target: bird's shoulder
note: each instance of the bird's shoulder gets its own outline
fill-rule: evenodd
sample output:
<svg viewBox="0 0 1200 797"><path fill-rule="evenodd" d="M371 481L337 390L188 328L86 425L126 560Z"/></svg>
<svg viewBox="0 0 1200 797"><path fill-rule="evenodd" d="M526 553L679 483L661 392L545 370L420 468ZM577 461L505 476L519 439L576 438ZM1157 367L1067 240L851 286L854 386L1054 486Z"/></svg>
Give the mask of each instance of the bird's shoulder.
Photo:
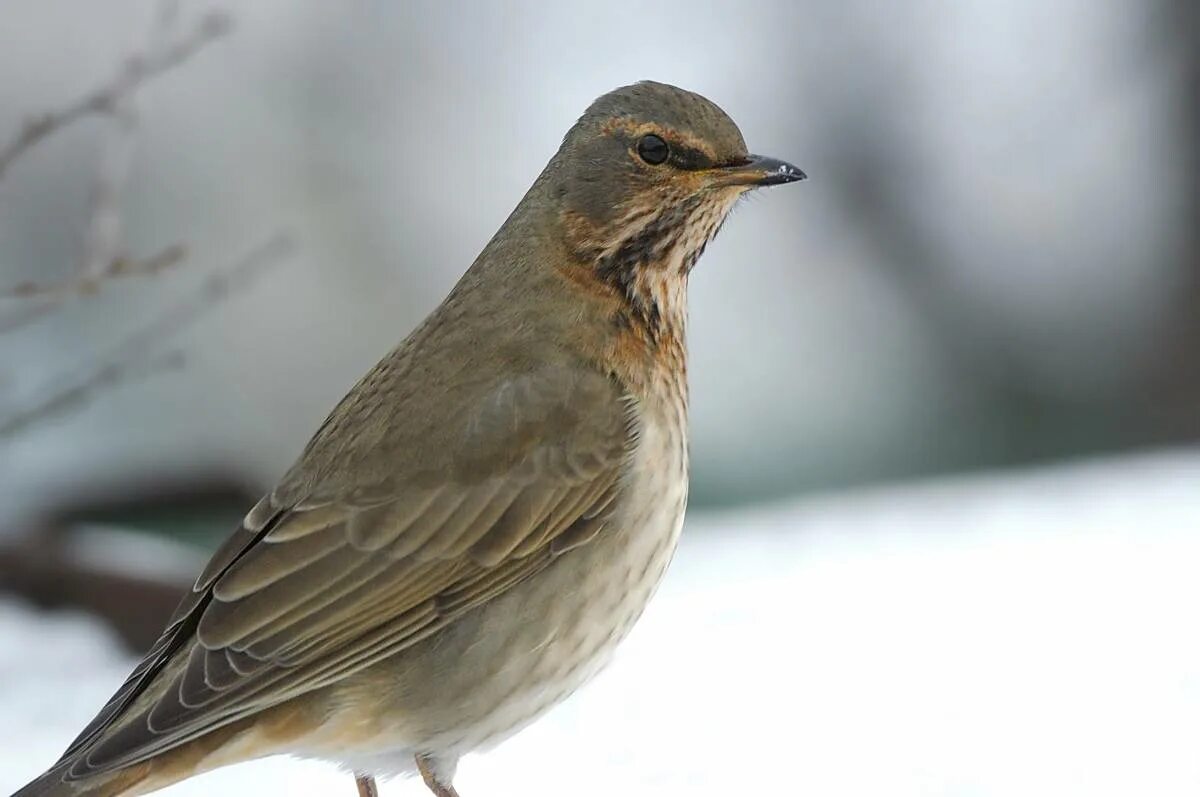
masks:
<svg viewBox="0 0 1200 797"><path fill-rule="evenodd" d="M637 402L626 380L560 348L489 340L444 340L444 336L428 336L419 331L378 362L330 412L269 497L276 507L286 507L327 495L349 492L389 491L389 485L435 486L447 483L474 484L526 464L535 453L617 452L626 446Z"/></svg>

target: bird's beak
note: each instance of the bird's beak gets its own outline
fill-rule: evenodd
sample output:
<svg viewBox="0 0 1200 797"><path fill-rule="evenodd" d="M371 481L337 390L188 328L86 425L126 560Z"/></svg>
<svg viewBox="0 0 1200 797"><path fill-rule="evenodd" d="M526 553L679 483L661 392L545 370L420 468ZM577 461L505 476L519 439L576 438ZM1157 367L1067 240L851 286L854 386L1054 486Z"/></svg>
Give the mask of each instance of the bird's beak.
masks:
<svg viewBox="0 0 1200 797"><path fill-rule="evenodd" d="M724 186L742 186L755 187L779 185L807 179L805 173L796 166L781 160L765 156L749 155L744 162L723 166L713 170L713 176L716 184Z"/></svg>

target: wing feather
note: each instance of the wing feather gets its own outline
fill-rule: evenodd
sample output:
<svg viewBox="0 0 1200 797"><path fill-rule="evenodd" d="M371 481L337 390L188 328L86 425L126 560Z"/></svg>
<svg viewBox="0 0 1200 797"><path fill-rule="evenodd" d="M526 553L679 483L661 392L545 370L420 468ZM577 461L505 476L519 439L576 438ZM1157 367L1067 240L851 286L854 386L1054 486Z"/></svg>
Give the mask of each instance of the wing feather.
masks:
<svg viewBox="0 0 1200 797"><path fill-rule="evenodd" d="M461 423L457 438L445 429L444 446L419 457L388 438L360 451L338 448L322 455L320 434L278 489L258 503L197 580L162 639L67 754L75 756L68 778L79 778L138 762L295 696L336 681L435 634L458 617L538 573L556 557L595 538L609 521L635 435L628 397L613 378L586 370L535 371L483 393L475 402L476 411L443 424ZM401 437L416 423L394 419Z"/></svg>

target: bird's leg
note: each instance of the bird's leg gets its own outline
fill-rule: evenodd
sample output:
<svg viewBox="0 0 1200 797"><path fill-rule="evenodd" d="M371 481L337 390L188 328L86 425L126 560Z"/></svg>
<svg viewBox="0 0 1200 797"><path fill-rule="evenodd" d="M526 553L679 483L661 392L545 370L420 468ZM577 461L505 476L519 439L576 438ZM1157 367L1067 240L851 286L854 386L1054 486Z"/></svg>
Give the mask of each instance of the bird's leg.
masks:
<svg viewBox="0 0 1200 797"><path fill-rule="evenodd" d="M431 762L427 756L419 755L414 759L424 782L436 797L460 797L452 785L442 783L434 772Z"/></svg>
<svg viewBox="0 0 1200 797"><path fill-rule="evenodd" d="M366 775L356 775L355 780L359 797L379 797L378 787L373 777Z"/></svg>

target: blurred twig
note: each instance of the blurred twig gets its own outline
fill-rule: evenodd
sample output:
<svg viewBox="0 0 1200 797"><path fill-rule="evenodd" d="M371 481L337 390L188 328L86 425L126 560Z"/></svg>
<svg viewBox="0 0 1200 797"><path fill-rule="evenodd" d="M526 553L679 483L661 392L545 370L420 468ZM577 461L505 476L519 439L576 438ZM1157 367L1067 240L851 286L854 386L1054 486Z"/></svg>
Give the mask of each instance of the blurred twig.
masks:
<svg viewBox="0 0 1200 797"><path fill-rule="evenodd" d="M194 29L168 46L130 57L113 81L94 90L62 110L47 112L28 120L14 138L0 150L0 179L14 162L45 138L82 118L93 115L110 115L119 112L124 100L149 80L182 64L208 44L228 33L232 28L232 20L226 13L214 11L201 17ZM175 4L163 5L162 19L173 18L173 12L166 10Z"/></svg>
<svg viewBox="0 0 1200 797"><path fill-rule="evenodd" d="M177 0L161 0L145 51L127 59L114 78L61 111L50 112L29 120L7 146L0 149L0 180L11 164L54 133L92 114L107 116L113 123L100 156L91 192L83 255L72 277L53 283L26 282L0 293L0 298L31 300L19 309L0 317L0 333L13 331L41 318L70 298L94 294L107 279L135 275L152 275L183 260L184 246L175 243L146 258L134 258L124 251L121 205L132 162L137 136L136 94L148 81L180 65L232 29L232 18L221 12L208 12L180 37L172 35L179 12Z"/></svg>
<svg viewBox="0 0 1200 797"><path fill-rule="evenodd" d="M97 291L102 280L120 277L150 275L156 274L180 262L186 255L186 248L180 244L172 244L154 255L140 260L133 260L119 255L106 263L101 270L78 279L42 284L31 282L20 283L7 291L0 293L0 297L15 298L44 297L57 298L72 294L89 294Z"/></svg>
<svg viewBox="0 0 1200 797"><path fill-rule="evenodd" d="M231 16L214 10L201 16L183 32L178 32L179 0L159 0L144 51L125 59L113 78L62 109L30 118L7 145L0 146L0 180L14 163L58 131L88 117L99 116L109 120L91 191L82 255L71 276L54 282L29 281L0 292L0 299L21 300L16 310L0 317L0 335L33 322L60 308L67 300L96 293L110 279L157 274L183 261L187 251L181 243L173 243L146 257L134 257L125 252L122 201L133 161L138 129L137 94L149 81L180 66L233 28ZM289 237L278 233L228 267L209 275L193 293L171 306L117 344L93 366L76 369L46 388L27 408L0 417L0 442L25 432L41 422L88 403L100 392L163 369L180 367L184 359L180 352L163 353L164 344L293 249Z"/></svg>
<svg viewBox="0 0 1200 797"><path fill-rule="evenodd" d="M277 265L294 251L295 246L290 234L279 232L252 249L229 266L211 274L190 294L161 311L148 323L140 327L117 344L106 356L100 357L98 366L49 387L27 408L0 418L0 442L9 440L66 411L77 409L92 400L97 393L140 377L182 364L182 355L177 352L161 353L164 343L178 335L232 295L242 290L272 267Z"/></svg>

